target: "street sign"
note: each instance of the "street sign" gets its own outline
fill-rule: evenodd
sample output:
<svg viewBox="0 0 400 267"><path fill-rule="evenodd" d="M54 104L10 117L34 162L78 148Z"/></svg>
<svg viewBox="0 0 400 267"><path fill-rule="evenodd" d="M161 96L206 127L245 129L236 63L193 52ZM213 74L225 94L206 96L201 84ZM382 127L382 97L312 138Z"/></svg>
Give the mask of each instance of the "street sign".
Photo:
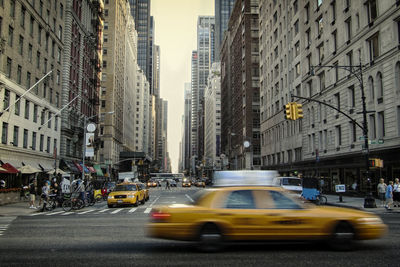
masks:
<svg viewBox="0 0 400 267"><path fill-rule="evenodd" d="M359 140L365 140L367 138L365 136L361 136L360 135Z"/></svg>
<svg viewBox="0 0 400 267"><path fill-rule="evenodd" d="M378 139L378 144L383 144L384 142L384 140L382 139Z"/></svg>

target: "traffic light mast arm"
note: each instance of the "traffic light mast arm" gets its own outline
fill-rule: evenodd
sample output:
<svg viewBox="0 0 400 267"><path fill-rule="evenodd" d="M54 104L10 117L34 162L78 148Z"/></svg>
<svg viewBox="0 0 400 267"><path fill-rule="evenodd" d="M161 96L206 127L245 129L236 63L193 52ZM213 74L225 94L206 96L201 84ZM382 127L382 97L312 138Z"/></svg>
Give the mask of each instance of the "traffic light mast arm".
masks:
<svg viewBox="0 0 400 267"><path fill-rule="evenodd" d="M295 97L300 99L304 99L310 101L316 102L327 106L337 111L342 114L348 118L353 122L359 127L363 130L364 130L364 127L352 118L347 114L343 112L339 109L335 107L334 106L321 101L305 97L298 96L294 95L291 95L291 97Z"/></svg>

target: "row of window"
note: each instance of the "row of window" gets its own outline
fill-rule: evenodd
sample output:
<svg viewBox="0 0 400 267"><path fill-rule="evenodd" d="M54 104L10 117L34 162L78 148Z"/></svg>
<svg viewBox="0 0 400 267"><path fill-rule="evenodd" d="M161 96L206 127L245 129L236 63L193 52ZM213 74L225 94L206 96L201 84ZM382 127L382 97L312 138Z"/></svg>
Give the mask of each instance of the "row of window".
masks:
<svg viewBox="0 0 400 267"><path fill-rule="evenodd" d="M25 119L30 120L32 115L32 121L37 123L40 115L40 125L42 126L46 123L46 118L48 121L47 124L48 129L52 127L52 121L53 113L49 112L47 114L47 119L46 116L46 108L42 109L39 116L39 106L33 103L33 110L31 110L31 104L32 104L29 100L25 99L21 99L19 95L15 95L15 100L13 103L14 110L14 114L18 116L21 114L21 102L23 101L25 102L23 115ZM4 93L3 104L3 110L5 110L9 107L10 103L10 99L11 99L9 90L5 89ZM58 116L55 116L54 130L58 132Z"/></svg>
<svg viewBox="0 0 400 267"><path fill-rule="evenodd" d="M287 163L297 162L302 161L302 148L300 147L301 148L296 148L292 150L289 150L276 153L268 155L262 157L262 165L264 166L268 166Z"/></svg>
<svg viewBox="0 0 400 267"><path fill-rule="evenodd" d="M47 137L43 134L38 135L38 133L34 131L31 132L31 135L28 130L29 129L23 129L23 131L19 131L22 130L19 126L13 126L12 140L13 141L9 140L9 135L10 125L4 121L2 125L2 129L1 140L2 144L8 144L9 141L13 146L18 147L28 148L34 150L44 151L51 154L50 147L51 149L51 137ZM53 152L57 147L57 140L55 137L53 140ZM22 134L22 147L20 142L21 136ZM39 148L37 146L39 141ZM30 134L31 138L29 138Z"/></svg>

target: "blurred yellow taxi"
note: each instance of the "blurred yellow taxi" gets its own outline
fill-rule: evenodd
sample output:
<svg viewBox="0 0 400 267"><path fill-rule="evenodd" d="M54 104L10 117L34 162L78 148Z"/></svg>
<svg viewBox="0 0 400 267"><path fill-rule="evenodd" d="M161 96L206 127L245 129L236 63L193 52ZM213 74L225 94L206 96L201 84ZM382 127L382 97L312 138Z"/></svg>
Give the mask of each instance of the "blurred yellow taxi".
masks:
<svg viewBox="0 0 400 267"><path fill-rule="evenodd" d="M188 178L184 178L182 181L182 187L191 187L191 182Z"/></svg>
<svg viewBox="0 0 400 267"><path fill-rule="evenodd" d="M144 198L145 196L145 192L139 188L138 184L136 183L120 183L122 184L117 184L115 188L112 192L110 192L108 196L107 203L109 208L116 206L123 205L132 205L136 206L141 203L143 204L145 202Z"/></svg>
<svg viewBox="0 0 400 267"><path fill-rule="evenodd" d="M355 240L362 240L380 238L386 233L387 228L380 218L374 214L354 209L336 207L318 206L300 200L287 193L284 188L264 185L247 185L241 186L237 183L233 186L224 186L200 191L195 195L193 203L187 204L177 204L153 208L150 214L150 221L147 227L148 236L156 238L190 241L197 241L202 249L208 251L220 249L223 243L230 241L250 241L269 240L273 241L292 240L310 241L315 240L327 240L333 248L346 250L351 248Z"/></svg>
<svg viewBox="0 0 400 267"><path fill-rule="evenodd" d="M147 187L146 188L146 184L142 183L138 183L140 191L142 191L144 195L144 201L148 201L149 199L149 191Z"/></svg>

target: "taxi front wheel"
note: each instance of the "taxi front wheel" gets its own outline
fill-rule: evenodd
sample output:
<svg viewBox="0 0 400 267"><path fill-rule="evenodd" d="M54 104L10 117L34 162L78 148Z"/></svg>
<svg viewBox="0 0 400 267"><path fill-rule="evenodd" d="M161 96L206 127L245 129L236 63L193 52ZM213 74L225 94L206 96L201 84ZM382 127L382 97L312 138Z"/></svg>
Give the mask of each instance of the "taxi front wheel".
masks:
<svg viewBox="0 0 400 267"><path fill-rule="evenodd" d="M199 249L204 252L216 252L222 249L223 247L223 236L221 231L218 226L213 223L206 223L201 229L199 233L198 244Z"/></svg>

